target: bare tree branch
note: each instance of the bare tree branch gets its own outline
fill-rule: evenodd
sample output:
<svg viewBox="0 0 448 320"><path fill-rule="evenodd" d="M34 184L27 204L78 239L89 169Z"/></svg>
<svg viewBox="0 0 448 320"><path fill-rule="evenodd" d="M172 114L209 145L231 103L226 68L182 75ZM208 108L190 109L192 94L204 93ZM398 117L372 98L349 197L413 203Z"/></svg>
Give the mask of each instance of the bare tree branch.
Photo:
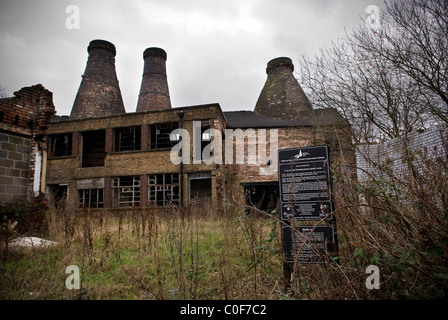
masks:
<svg viewBox="0 0 448 320"><path fill-rule="evenodd" d="M7 96L5 90L1 85L0 83L0 99L2 98L6 98Z"/></svg>
<svg viewBox="0 0 448 320"><path fill-rule="evenodd" d="M444 1L432 0L428 1L416 0L409 1L393 0L381 15L381 24L379 28L372 28L367 25L362 26L338 41L333 43L331 47L322 49L321 54L312 60L301 58L299 78L305 90L309 91L311 100L317 108L337 108L346 119L352 124L355 135L359 140L364 141L398 137L404 133L428 127L436 123L448 123L448 56L446 48L448 47L448 4Z"/></svg>

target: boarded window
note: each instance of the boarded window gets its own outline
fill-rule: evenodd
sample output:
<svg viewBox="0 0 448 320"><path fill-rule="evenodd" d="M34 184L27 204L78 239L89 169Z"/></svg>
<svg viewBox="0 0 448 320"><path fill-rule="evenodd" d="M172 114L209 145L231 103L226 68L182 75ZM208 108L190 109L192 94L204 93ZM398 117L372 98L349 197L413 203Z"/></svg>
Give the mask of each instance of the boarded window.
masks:
<svg viewBox="0 0 448 320"><path fill-rule="evenodd" d="M149 190L148 194L149 198L149 203L153 205L160 206L176 205L179 204L179 174L158 174L149 176Z"/></svg>
<svg viewBox="0 0 448 320"><path fill-rule="evenodd" d="M172 131L178 128L178 123L176 122L169 123L157 124L151 126L151 149L167 148L171 148L178 143L178 137L173 135Z"/></svg>
<svg viewBox="0 0 448 320"><path fill-rule="evenodd" d="M72 133L65 133L67 134L62 134L54 135L50 136L50 143L51 147L50 152L50 156L55 157L59 157L68 156L72 155Z"/></svg>
<svg viewBox="0 0 448 320"><path fill-rule="evenodd" d="M82 190L78 190L78 195L79 205L80 207L95 208L100 208L104 207L103 193L103 189L86 189Z"/></svg>
<svg viewBox="0 0 448 320"><path fill-rule="evenodd" d="M141 127L139 126L132 127L120 128L115 129L115 151L126 151L141 150Z"/></svg>
<svg viewBox="0 0 448 320"><path fill-rule="evenodd" d="M121 177L113 178L112 180L113 196L114 206L139 206L140 202L140 176L128 176L126 177Z"/></svg>

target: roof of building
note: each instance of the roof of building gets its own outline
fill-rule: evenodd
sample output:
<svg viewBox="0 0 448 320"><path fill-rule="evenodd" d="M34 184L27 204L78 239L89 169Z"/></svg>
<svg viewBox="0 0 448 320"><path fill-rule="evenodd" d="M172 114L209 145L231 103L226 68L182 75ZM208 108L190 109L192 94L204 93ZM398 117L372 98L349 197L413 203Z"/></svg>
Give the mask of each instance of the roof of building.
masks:
<svg viewBox="0 0 448 320"><path fill-rule="evenodd" d="M223 112L227 122L227 127L232 128L263 128L280 127L303 126L309 126L309 121L302 119L282 119L266 117L262 115L256 113L252 111L229 111Z"/></svg>
<svg viewBox="0 0 448 320"><path fill-rule="evenodd" d="M336 109L317 109L312 111L312 115L310 118L294 119L284 119L272 118L261 115L251 111L227 111L223 112L226 119L228 128L264 128L287 127L302 127L320 125L328 126L329 125L347 125L346 120L338 113Z"/></svg>

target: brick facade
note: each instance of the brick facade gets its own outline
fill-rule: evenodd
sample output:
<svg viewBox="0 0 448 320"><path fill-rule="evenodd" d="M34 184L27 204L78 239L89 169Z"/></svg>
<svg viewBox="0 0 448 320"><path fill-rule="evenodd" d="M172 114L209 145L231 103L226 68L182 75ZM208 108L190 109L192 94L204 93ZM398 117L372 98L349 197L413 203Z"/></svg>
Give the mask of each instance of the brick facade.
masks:
<svg viewBox="0 0 448 320"><path fill-rule="evenodd" d="M47 185L68 185L67 193L69 205L76 207L78 202L76 182L83 179L92 179L105 178L104 190L105 206L113 207L111 182L113 178L127 176L140 176L140 198L139 207L148 205L148 176L156 174L180 174L180 165L173 164L170 159L171 148L152 148L150 144L151 126L161 123L179 123L179 108L159 111L150 111L103 117L75 120L65 120L53 122L48 133L51 141L54 136L72 132L73 151L71 155L60 157L49 157L47 161L47 172L46 181ZM193 121L206 121L213 124L216 129L221 130L225 127L225 119L218 104L200 106L183 107L183 128L189 132L191 138L190 151L190 164L183 164L183 179L184 186L188 186L190 173L206 172L210 174L213 184L221 185L220 178L221 165L194 164L192 159L193 153ZM105 130L105 146L106 156L103 166L83 167L82 162L82 152L75 152L75 150L82 150L83 135L93 130ZM141 127L141 148L137 150L116 152L114 148L116 130L124 127ZM217 208L222 200L223 190L218 198L218 192L212 190L212 207ZM184 188L182 196L184 204L188 204L190 197L188 188Z"/></svg>

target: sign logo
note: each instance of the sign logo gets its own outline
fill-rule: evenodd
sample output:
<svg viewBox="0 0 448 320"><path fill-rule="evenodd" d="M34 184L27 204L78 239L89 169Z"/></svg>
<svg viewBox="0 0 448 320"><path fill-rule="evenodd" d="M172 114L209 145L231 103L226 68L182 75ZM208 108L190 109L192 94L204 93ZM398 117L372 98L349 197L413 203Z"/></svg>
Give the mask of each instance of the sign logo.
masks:
<svg viewBox="0 0 448 320"><path fill-rule="evenodd" d="M309 156L311 154L308 152L302 152L302 150L300 150L298 154L294 156L294 160L297 160L301 158Z"/></svg>

